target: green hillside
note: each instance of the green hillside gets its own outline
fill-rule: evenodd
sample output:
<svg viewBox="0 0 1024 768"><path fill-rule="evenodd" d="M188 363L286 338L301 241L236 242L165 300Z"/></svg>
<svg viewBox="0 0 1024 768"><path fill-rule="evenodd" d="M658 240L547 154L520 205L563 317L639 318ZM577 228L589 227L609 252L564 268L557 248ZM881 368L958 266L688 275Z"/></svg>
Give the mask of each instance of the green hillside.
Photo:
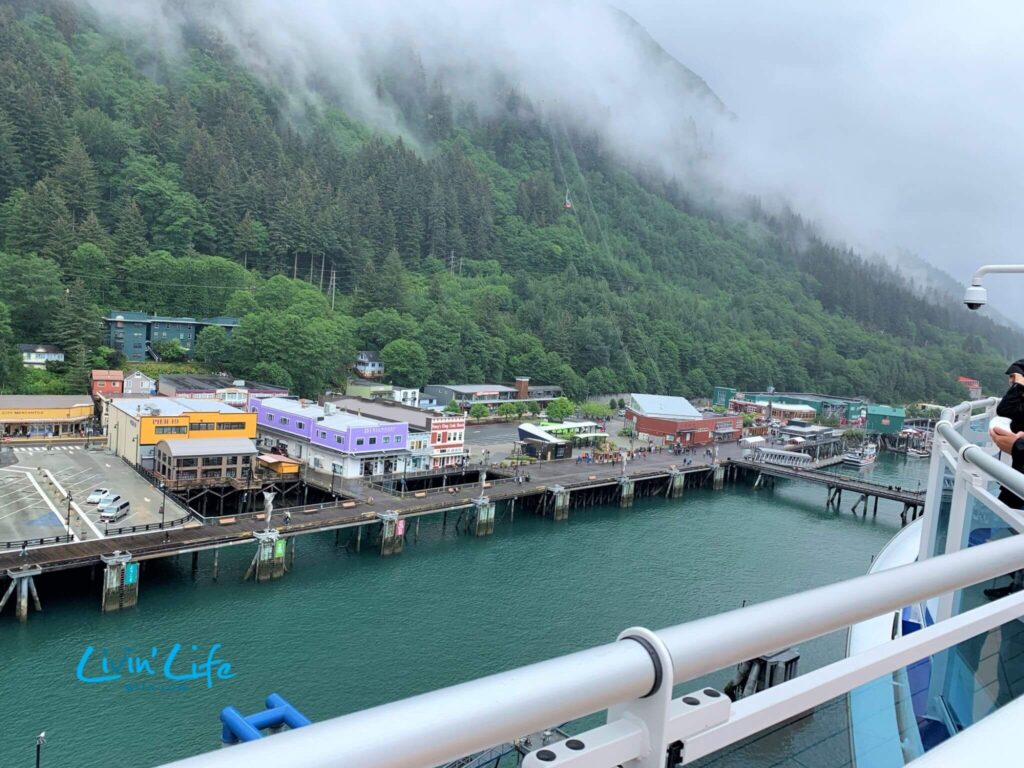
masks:
<svg viewBox="0 0 1024 768"><path fill-rule="evenodd" d="M404 115L406 136L378 136L334 105L297 113L287 95L247 74L217 39L193 29L184 56L172 60L107 33L60 3L43 13L0 7L0 382L6 390L83 389L89 366L116 363L100 343L100 316L112 308L199 317L227 314L244 317L231 343L208 330L200 340L200 357L214 367L316 393L341 381L355 348L376 348L401 383L506 381L516 374L563 385L574 397L627 390L708 395L713 384L818 390L890 401L959 399L956 374L971 374L998 388L1007 351L1024 349L1024 338L983 318L917 298L896 274L819 240L797 217L772 218L752 204L743 219L721 217L694 206L692 190L627 170L593 136L541 121L524 96L509 91L503 113L483 119L411 65L379 73L378 92ZM13 343L63 343L70 363L56 374L24 373L11 355ZM568 186L574 207L562 207Z"/></svg>

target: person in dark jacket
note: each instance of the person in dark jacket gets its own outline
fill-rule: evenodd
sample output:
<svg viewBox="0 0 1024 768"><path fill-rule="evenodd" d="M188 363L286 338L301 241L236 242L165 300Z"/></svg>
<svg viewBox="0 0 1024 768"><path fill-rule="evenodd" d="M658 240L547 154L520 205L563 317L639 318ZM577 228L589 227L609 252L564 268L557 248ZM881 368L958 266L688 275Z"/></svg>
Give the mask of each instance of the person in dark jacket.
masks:
<svg viewBox="0 0 1024 768"><path fill-rule="evenodd" d="M1010 434L1016 434L1024 432L1024 358L1013 363L1006 372L1009 377L1010 387L998 405L996 411L997 415L1010 420ZM1000 492L999 499L1010 508L1017 509L1024 509L1024 500L1004 488ZM1011 454L1013 468L1019 472L1024 472L1024 453L1004 451ZM1005 435L1008 433L1003 433L1002 442L1008 445L1012 443ZM993 430L992 437L999 445L1000 441L997 437L997 433Z"/></svg>
<svg viewBox="0 0 1024 768"><path fill-rule="evenodd" d="M1012 364L1007 371L1010 387L997 407L997 415L1010 420L1010 432L1000 428L992 428L990 435L999 450L1010 455L1012 466L1017 472L1024 472L1024 358ZM1009 585L984 590L984 595L990 599L997 599L1019 590L1024 584L1024 571L1018 571L1013 574ZM1012 509L1024 509L1024 501L1006 488L1002 488L998 499Z"/></svg>
<svg viewBox="0 0 1024 768"><path fill-rule="evenodd" d="M999 450L1010 455L1015 469L1024 466L1024 431L1008 432L998 429L993 429L990 433ZM1020 590L1024 584L1024 571L1018 571L1011 575L1011 582L1007 586L984 589L985 596L990 599L998 599ZM1020 501L1018 497L1009 493L1004 489L1002 493Z"/></svg>

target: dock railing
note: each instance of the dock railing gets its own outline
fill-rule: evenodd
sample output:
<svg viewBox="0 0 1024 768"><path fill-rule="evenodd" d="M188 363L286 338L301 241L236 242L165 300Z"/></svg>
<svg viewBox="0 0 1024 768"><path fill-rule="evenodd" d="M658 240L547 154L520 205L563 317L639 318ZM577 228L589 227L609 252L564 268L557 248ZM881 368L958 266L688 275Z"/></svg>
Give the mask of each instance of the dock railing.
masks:
<svg viewBox="0 0 1024 768"><path fill-rule="evenodd" d="M248 768L252 765L287 765L302 768L430 768L552 726L607 710L606 723L530 754L522 765L585 768L663 768L692 762L775 727L862 686L1024 617L1024 589L962 612L954 596L965 588L1024 569L1024 536L1010 535L968 547L967 497L1004 519L1014 532L1022 529L1020 518L995 499L992 486L996 481L1024 498L1024 476L1010 470L985 446L994 400L958 405L937 427L925 522L934 529L919 561L656 631L626 628L614 642L325 721L268 738L172 763L175 768ZM878 616L886 616L936 597L944 607L935 623L865 650L734 702L704 685L675 700L672 687ZM900 754L902 738L893 747Z"/></svg>

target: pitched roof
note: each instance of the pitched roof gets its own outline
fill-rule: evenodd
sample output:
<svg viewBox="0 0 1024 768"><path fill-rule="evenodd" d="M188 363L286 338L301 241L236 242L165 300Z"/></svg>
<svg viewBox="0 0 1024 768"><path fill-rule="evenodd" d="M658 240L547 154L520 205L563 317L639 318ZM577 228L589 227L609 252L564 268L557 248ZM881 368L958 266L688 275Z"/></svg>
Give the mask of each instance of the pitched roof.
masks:
<svg viewBox="0 0 1024 768"><path fill-rule="evenodd" d="M245 438L194 438L182 440L162 440L158 445L164 446L162 450L173 457L184 457L227 455L256 455L258 452L253 441Z"/></svg>
<svg viewBox="0 0 1024 768"><path fill-rule="evenodd" d="M50 344L19 344L18 347L21 352L54 353L63 353L62 347Z"/></svg>
<svg viewBox="0 0 1024 768"><path fill-rule="evenodd" d="M159 396L144 398L113 401L111 407L133 416L178 416L191 412L227 413L241 415L245 412L218 400L188 399L180 399Z"/></svg>
<svg viewBox="0 0 1024 768"><path fill-rule="evenodd" d="M630 397L632 406L645 416L665 418L698 419L702 418L701 413L685 398L681 397L632 393Z"/></svg>
<svg viewBox="0 0 1024 768"><path fill-rule="evenodd" d="M486 392L501 393L514 393L518 391L512 387L496 384L469 384L465 385L439 385L461 394L474 394Z"/></svg>
<svg viewBox="0 0 1024 768"><path fill-rule="evenodd" d="M124 379L124 372L120 370L111 370L95 369L91 371L91 380L100 380L119 381Z"/></svg>
<svg viewBox="0 0 1024 768"><path fill-rule="evenodd" d="M243 380L231 376L217 375L183 374L160 374L159 380L161 384L169 384L177 390L212 392L220 389L243 388L252 391L286 394L288 390L284 387Z"/></svg>
<svg viewBox="0 0 1024 768"><path fill-rule="evenodd" d="M93 407L94 403L90 395L0 395L0 409L26 409L67 408L83 406Z"/></svg>

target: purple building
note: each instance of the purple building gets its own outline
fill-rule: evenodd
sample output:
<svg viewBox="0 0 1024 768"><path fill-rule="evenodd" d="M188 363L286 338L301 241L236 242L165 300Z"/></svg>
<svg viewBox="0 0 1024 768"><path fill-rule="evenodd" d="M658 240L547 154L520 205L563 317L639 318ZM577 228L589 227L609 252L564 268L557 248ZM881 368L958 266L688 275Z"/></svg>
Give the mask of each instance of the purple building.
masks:
<svg viewBox="0 0 1024 768"><path fill-rule="evenodd" d="M408 455L408 424L384 421L338 410L329 404L321 406L309 401L278 397L251 400L248 409L257 414L257 442L264 450L278 446L286 448L289 456L303 460L313 469L337 474L346 478L403 472Z"/></svg>

